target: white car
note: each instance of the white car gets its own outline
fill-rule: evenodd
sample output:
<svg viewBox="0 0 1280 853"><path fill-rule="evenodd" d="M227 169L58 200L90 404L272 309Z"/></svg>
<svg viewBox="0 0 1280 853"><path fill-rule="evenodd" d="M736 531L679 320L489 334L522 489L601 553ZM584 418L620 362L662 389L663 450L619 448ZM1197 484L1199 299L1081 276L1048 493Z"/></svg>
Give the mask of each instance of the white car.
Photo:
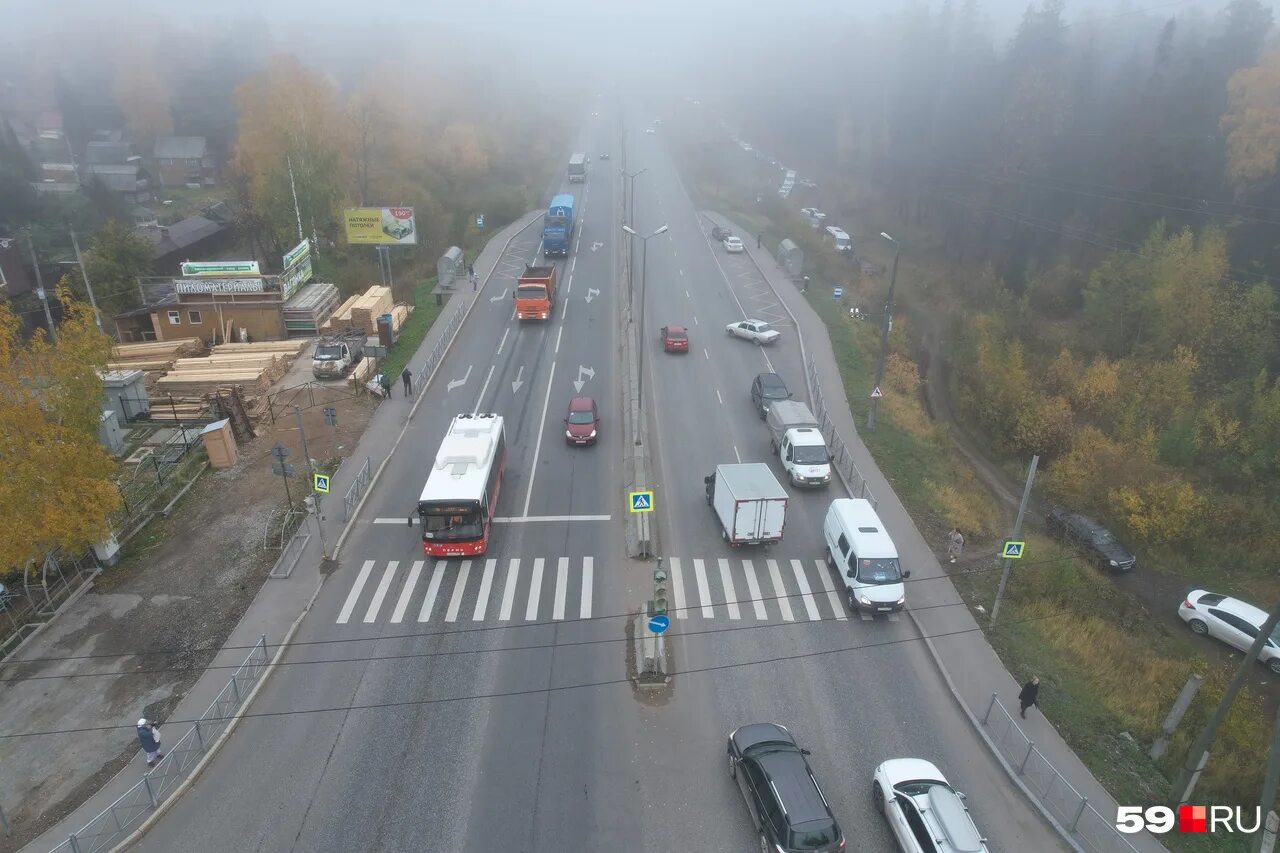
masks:
<svg viewBox="0 0 1280 853"><path fill-rule="evenodd" d="M730 235L725 238L723 242L725 250L730 253L740 253L744 251L744 246L741 239L735 235Z"/></svg>
<svg viewBox="0 0 1280 853"><path fill-rule="evenodd" d="M648 135L652 135L656 133L655 129L652 127L648 127L644 132Z"/></svg>
<svg viewBox="0 0 1280 853"><path fill-rule="evenodd" d="M964 795L953 788L935 765L923 759L899 758L882 762L874 772L872 790L873 804L884 816L901 850L911 853L987 853L986 839L980 835L964 802Z"/></svg>
<svg viewBox="0 0 1280 853"><path fill-rule="evenodd" d="M818 208L814 207L805 207L800 210L801 214L807 217L811 218L820 212Z"/></svg>
<svg viewBox="0 0 1280 853"><path fill-rule="evenodd" d="M1188 593L1178 610L1179 615L1194 633L1213 637L1241 651L1247 652L1268 616L1266 612L1245 602L1225 595L1197 589ZM1280 674L1280 628L1277 628L1260 650L1258 660L1276 674Z"/></svg>
<svg viewBox="0 0 1280 853"><path fill-rule="evenodd" d="M728 324L726 330L729 336L743 338L754 342L759 345L773 344L780 338L780 332L773 328L766 322L754 319L747 319L742 321Z"/></svg>

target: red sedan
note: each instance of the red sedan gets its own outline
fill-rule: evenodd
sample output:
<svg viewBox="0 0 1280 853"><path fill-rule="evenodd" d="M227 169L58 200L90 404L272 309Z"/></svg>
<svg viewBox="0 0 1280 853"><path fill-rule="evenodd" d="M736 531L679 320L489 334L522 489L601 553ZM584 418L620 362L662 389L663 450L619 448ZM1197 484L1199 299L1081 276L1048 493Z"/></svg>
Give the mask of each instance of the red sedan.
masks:
<svg viewBox="0 0 1280 853"><path fill-rule="evenodd" d="M661 327L661 338L665 352L682 352L687 353L689 349L689 341L686 327L675 325Z"/></svg>
<svg viewBox="0 0 1280 853"><path fill-rule="evenodd" d="M597 408L593 398L586 396L576 396L571 399L567 415L564 422L566 430L566 443L576 445L587 445L596 443L600 424Z"/></svg>

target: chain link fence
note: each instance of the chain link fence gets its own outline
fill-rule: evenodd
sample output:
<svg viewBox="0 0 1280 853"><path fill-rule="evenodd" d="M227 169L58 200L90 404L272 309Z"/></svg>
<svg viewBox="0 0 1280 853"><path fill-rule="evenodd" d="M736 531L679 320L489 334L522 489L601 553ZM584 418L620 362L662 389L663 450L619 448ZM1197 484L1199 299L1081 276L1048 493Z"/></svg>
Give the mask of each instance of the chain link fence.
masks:
<svg viewBox="0 0 1280 853"><path fill-rule="evenodd" d="M414 387L418 389L424 389L427 378L441 361L467 313L468 304L465 299L460 299L456 308L450 316L439 339L422 367L414 378Z"/></svg>
<svg viewBox="0 0 1280 853"><path fill-rule="evenodd" d="M819 423L821 431L826 441L831 458L831 463L843 476L854 496L868 500L874 507L878 508L878 502L853 459L847 446L830 419L818 379L815 363L811 357L807 363L808 380L812 391L812 410Z"/></svg>
<svg viewBox="0 0 1280 853"><path fill-rule="evenodd" d="M991 702L983 718L983 724L989 731L992 741L1040 802L1067 830L1075 841L1087 850L1097 853L1137 853L1137 848L1115 828L1114 821L1103 816L1054 768L1017 723L994 692Z"/></svg>
<svg viewBox="0 0 1280 853"><path fill-rule="evenodd" d="M153 769L144 774L141 780L79 830L53 848L51 852L88 853L112 849L143 823L178 787L221 734L228 729L235 713L266 669L269 659L265 635L258 642L206 711L185 734L174 743L161 745L165 756Z"/></svg>

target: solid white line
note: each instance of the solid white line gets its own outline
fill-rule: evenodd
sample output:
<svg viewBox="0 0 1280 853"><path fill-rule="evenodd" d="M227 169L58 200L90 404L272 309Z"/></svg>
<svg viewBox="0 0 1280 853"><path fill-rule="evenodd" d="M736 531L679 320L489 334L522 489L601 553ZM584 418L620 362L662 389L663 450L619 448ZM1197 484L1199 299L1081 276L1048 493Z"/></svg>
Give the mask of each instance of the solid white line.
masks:
<svg viewBox="0 0 1280 853"><path fill-rule="evenodd" d="M740 619L740 610L736 596L736 592L730 570L729 560L724 558L718 559L721 581L725 591L726 601L730 619L735 620Z"/></svg>
<svg viewBox="0 0 1280 853"><path fill-rule="evenodd" d="M709 359L709 352L704 347L704 356L708 361Z"/></svg>
<svg viewBox="0 0 1280 853"><path fill-rule="evenodd" d="M511 558L509 563L499 615L499 621L508 621L511 615L519 572L520 558Z"/></svg>
<svg viewBox="0 0 1280 853"><path fill-rule="evenodd" d="M445 622L455 622L464 596L465 588L471 566L471 560L463 560L457 576L453 593L447 608Z"/></svg>
<svg viewBox="0 0 1280 853"><path fill-rule="evenodd" d="M555 596L553 608L553 620L563 620L565 613L565 605L567 590L569 558L561 556L558 560Z"/></svg>
<svg viewBox="0 0 1280 853"><path fill-rule="evenodd" d="M476 405L471 414L474 415L478 412L482 404L483 398L493 374L496 364L491 366L476 401Z"/></svg>
<svg viewBox="0 0 1280 853"><path fill-rule="evenodd" d="M562 326L558 329L554 352L558 354L559 350L564 327Z"/></svg>
<svg viewBox="0 0 1280 853"><path fill-rule="evenodd" d="M685 604L684 590L679 558L670 558L670 572L671 590L675 607L676 618L685 619L688 615Z"/></svg>
<svg viewBox="0 0 1280 853"><path fill-rule="evenodd" d="M767 619L767 613L755 570L751 560L743 560L744 568L749 592L757 619L762 620Z"/></svg>
<svg viewBox="0 0 1280 853"><path fill-rule="evenodd" d="M496 354L501 354L510 331L511 327L509 326L504 329L504 333L501 340Z"/></svg>
<svg viewBox="0 0 1280 853"><path fill-rule="evenodd" d="M400 623L406 611L425 561L414 561L391 618L391 623Z"/></svg>
<svg viewBox="0 0 1280 853"><path fill-rule="evenodd" d="M693 559L696 584L701 604L701 615L705 618L714 618L714 611L712 606L709 587L705 571L704 560L700 559Z"/></svg>
<svg viewBox="0 0 1280 853"><path fill-rule="evenodd" d="M766 563L773 585L776 599L781 609L784 621L794 621L791 605L778 568L777 561L769 558Z"/></svg>
<svg viewBox="0 0 1280 853"><path fill-rule="evenodd" d="M541 587L544 563L544 558L535 558L531 581L530 594L525 617L526 621L536 621Z"/></svg>
<svg viewBox="0 0 1280 853"><path fill-rule="evenodd" d="M688 290L686 288L685 294L686 292L686 297L690 299L692 298Z"/></svg>
<svg viewBox="0 0 1280 853"><path fill-rule="evenodd" d="M683 269L678 269L679 275L683 277L684 277L685 273L684 275ZM688 293L686 290L686 295L688 295Z"/></svg>
<svg viewBox="0 0 1280 853"><path fill-rule="evenodd" d="M338 625L347 623L375 562L367 559L362 566L358 574L355 582L337 618Z"/></svg>
<svg viewBox="0 0 1280 853"><path fill-rule="evenodd" d="M759 348L763 357L768 368L769 372L776 372L776 371L769 358L767 354L768 353L764 353L763 348Z"/></svg>
<svg viewBox="0 0 1280 853"><path fill-rule="evenodd" d="M583 573L580 612L579 618L584 619L591 618L593 588L593 557L588 556L583 558Z"/></svg>
<svg viewBox="0 0 1280 853"><path fill-rule="evenodd" d="M540 516L496 517L491 520L496 523L522 523L555 522L598 521L611 521L611 515L605 514L603 515L562 515Z"/></svg>
<svg viewBox="0 0 1280 853"><path fill-rule="evenodd" d="M398 561L390 561L381 579L363 619L364 623L373 623L376 619L378 613L392 582L398 566Z"/></svg>
<svg viewBox="0 0 1280 853"><path fill-rule="evenodd" d="M487 608L487 603L491 590L497 559L487 559L484 569L477 601L473 615L473 621L483 621Z"/></svg>
<svg viewBox="0 0 1280 853"><path fill-rule="evenodd" d="M550 370L541 418L539 422L538 436L535 446L535 453L530 467L529 484L522 512L522 516L528 517L529 508L536 476L541 445L545 431L547 413L549 405L549 400L552 389L556 364L553 359Z"/></svg>
<svg viewBox="0 0 1280 853"><path fill-rule="evenodd" d="M801 561L793 558L790 563L799 587L808 616L811 621L816 621L821 618L808 581L804 573Z"/></svg>
<svg viewBox="0 0 1280 853"><path fill-rule="evenodd" d="M740 454L735 444L733 448L735 456L739 464L742 462Z"/></svg>
<svg viewBox="0 0 1280 853"><path fill-rule="evenodd" d="M842 621L847 620L844 604L836 590L831 578L831 570L823 559L814 560L821 581L827 593L837 619Z"/></svg>
<svg viewBox="0 0 1280 853"><path fill-rule="evenodd" d="M576 269L576 254L575 257L571 260L570 265L570 274ZM580 236L579 238L579 245L580 243Z"/></svg>
<svg viewBox="0 0 1280 853"><path fill-rule="evenodd" d="M563 305L561 308L560 318L560 322L563 324L567 315L567 313L571 303L570 303L567 298L563 301Z"/></svg>
<svg viewBox="0 0 1280 853"><path fill-rule="evenodd" d="M696 316L694 314L693 319L695 325L699 325L699 322Z"/></svg>
<svg viewBox="0 0 1280 853"><path fill-rule="evenodd" d="M441 560L436 562L428 586L425 599L420 609L417 621L423 623L428 621L441 583L443 572L446 565L446 561Z"/></svg>
<svg viewBox="0 0 1280 853"><path fill-rule="evenodd" d="M565 293L566 298L571 292L572 281L573 279L572 273L566 276ZM576 257L574 260L576 261Z"/></svg>
<svg viewBox="0 0 1280 853"><path fill-rule="evenodd" d="M717 398L720 404L722 405L724 404L723 399L720 392L718 388L716 390Z"/></svg>

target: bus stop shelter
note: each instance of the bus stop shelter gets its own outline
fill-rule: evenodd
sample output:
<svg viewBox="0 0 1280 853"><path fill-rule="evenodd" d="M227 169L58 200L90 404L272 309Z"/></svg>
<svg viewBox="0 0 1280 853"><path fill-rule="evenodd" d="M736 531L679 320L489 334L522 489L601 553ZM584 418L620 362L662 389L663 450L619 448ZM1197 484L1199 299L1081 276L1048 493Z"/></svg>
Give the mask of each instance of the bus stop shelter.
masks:
<svg viewBox="0 0 1280 853"><path fill-rule="evenodd" d="M778 248L778 261L789 276L796 279L801 275L803 264L803 252L795 242L788 238L781 241Z"/></svg>
<svg viewBox="0 0 1280 853"><path fill-rule="evenodd" d="M456 246L451 246L439 259L437 265L437 283L440 288L451 288L460 280L466 280L466 268L465 257L462 250Z"/></svg>

